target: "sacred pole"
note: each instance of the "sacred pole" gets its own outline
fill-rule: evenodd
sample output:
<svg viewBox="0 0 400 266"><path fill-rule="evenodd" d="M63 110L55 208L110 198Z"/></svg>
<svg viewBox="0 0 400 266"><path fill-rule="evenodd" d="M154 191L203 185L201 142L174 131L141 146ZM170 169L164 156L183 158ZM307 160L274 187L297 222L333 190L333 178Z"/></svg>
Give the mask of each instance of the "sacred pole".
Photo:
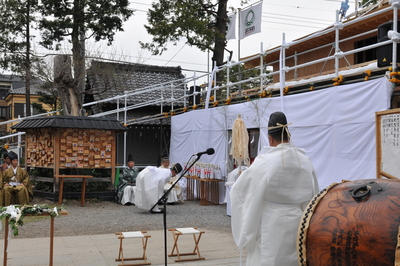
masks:
<svg viewBox="0 0 400 266"><path fill-rule="evenodd" d="M240 25L240 14L241 8L238 8L238 30L239 28L238 33L238 62L240 62L240 41L241 37L240 34L241 36Z"/></svg>
<svg viewBox="0 0 400 266"><path fill-rule="evenodd" d="M241 30L241 20L240 18L241 8L238 8L238 36L238 62L240 62L240 48ZM241 66L239 63L239 81L241 81L242 77ZM239 98L240 97L242 93L241 90L242 86L240 82L239 84L238 93Z"/></svg>

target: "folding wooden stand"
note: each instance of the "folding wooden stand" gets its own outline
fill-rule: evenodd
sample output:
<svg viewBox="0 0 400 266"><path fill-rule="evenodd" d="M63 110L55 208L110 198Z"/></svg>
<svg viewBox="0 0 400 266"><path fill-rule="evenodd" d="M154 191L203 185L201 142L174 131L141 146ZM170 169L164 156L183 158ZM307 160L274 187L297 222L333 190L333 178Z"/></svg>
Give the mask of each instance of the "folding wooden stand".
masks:
<svg viewBox="0 0 400 266"><path fill-rule="evenodd" d="M126 266L147 265L151 265L151 263L147 262L147 260L146 251L148 238L152 236L148 235L143 235L148 232L146 231L136 231L132 232L124 232L116 233L117 236L118 234L118 239L120 239L120 244L118 257L115 261L122 261L122 264L119 264L119 266L123 265ZM127 239L128 238L141 238L142 240L143 252L143 256L141 257L128 258L124 258L123 251L123 239ZM123 262L128 260L143 260L143 263L125 264Z"/></svg>
<svg viewBox="0 0 400 266"><path fill-rule="evenodd" d="M169 231L172 231L174 242L171 254L167 255L170 257L173 256L177 256L178 258L175 262L186 261L203 260L206 258L202 257L201 257L198 245L202 234L206 232L202 231L198 231L196 227L190 227L186 228L183 228L169 229ZM178 242L179 236L184 235L188 235L186 234L191 234L193 235L195 247L194 246L193 252L189 253L179 253L178 244ZM188 255L198 255L198 258L181 259L180 256L185 256ZM174 253L174 252L176 248L176 253ZM197 237L195 236L198 235Z"/></svg>

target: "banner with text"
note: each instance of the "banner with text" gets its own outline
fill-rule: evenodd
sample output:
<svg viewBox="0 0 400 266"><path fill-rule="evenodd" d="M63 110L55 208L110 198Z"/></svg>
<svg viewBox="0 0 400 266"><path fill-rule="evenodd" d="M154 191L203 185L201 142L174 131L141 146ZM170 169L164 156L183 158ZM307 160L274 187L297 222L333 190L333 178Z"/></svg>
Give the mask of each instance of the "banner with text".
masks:
<svg viewBox="0 0 400 266"><path fill-rule="evenodd" d="M244 9L240 11L240 21L239 34L239 38L242 39L251 35L257 33L261 32L262 10L262 2L259 3L248 8Z"/></svg>

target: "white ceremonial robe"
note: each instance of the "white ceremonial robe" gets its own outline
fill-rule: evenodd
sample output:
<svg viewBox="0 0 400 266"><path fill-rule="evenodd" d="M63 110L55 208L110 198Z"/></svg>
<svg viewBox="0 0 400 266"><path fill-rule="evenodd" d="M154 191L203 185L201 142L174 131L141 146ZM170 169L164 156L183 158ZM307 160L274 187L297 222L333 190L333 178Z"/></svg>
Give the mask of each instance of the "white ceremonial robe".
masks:
<svg viewBox="0 0 400 266"><path fill-rule="evenodd" d="M248 253L246 266L298 266L296 243L298 226L303 212L311 198L319 191L318 182L313 165L303 150L295 147L291 144L285 143L274 147L268 147L266 153L258 156L250 167L242 173L232 187L230 194L231 204L231 221L233 238L239 249L247 249Z"/></svg>
<svg viewBox="0 0 400 266"><path fill-rule="evenodd" d="M134 203L135 196L136 186L129 186L129 185L124 188L124 192L121 201L121 205L124 205L129 202L130 203Z"/></svg>
<svg viewBox="0 0 400 266"><path fill-rule="evenodd" d="M164 193L164 186L170 178L170 173L171 173L169 169L159 168L151 166L147 166L146 168L141 171L138 175L136 179L136 187L134 204L138 207L142 209L149 210L154 206Z"/></svg>
<svg viewBox="0 0 400 266"><path fill-rule="evenodd" d="M248 167L246 166L240 166L240 168L238 167L236 168L228 174L227 179L228 186L229 185L233 185L233 183L237 180L241 173L248 169Z"/></svg>
<svg viewBox="0 0 400 266"><path fill-rule="evenodd" d="M230 216L231 216L231 207L230 192L232 188L232 186L237 179L241 173L248 169L248 167L246 166L240 166L240 170L239 167L230 172L227 177L227 181L225 183L226 190L225 193L225 197L224 202L226 203L227 215Z"/></svg>
<svg viewBox="0 0 400 266"><path fill-rule="evenodd" d="M178 202L179 201L183 202L183 200L182 189L180 185L180 181L182 181L182 178L174 187L169 193L167 202L170 203ZM173 186L171 185L176 182L177 179L178 181L179 175L176 175L172 177L171 178L168 182L164 187L164 191L170 190L169 189Z"/></svg>

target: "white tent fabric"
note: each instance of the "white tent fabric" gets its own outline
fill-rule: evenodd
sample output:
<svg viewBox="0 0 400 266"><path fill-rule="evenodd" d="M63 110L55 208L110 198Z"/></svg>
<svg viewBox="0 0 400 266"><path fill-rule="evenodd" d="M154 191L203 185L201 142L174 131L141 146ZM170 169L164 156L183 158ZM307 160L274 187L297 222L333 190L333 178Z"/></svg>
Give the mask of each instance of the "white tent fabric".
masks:
<svg viewBox="0 0 400 266"><path fill-rule="evenodd" d="M375 125L375 112L389 109L392 90L391 83L385 78L378 79L352 84L338 86L316 91L292 95L284 96L282 102L279 97L273 98L265 98L244 103L208 109L191 111L187 113L172 117L170 157L171 161L182 163L188 160L191 155L211 147L215 149L215 155L204 155L199 161L221 165L222 174L226 176L226 163L228 156L228 137L227 130L231 129L238 114L241 114L247 128L260 128L260 147L268 146L267 129L269 115L276 111L284 111L287 117L292 138L293 144L306 150L315 167L321 189L335 182L340 182L344 180L352 180L376 178Z"/></svg>

